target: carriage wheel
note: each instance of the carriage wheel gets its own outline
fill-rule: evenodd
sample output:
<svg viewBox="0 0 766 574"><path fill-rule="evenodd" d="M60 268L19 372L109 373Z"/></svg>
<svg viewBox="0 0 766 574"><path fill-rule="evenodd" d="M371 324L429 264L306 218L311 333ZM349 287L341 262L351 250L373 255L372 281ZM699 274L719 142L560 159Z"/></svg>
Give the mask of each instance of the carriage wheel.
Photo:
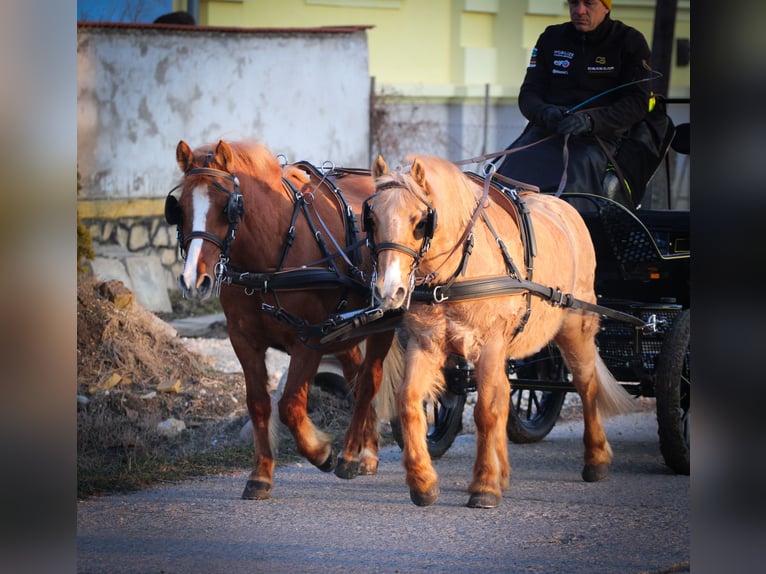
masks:
<svg viewBox="0 0 766 574"><path fill-rule="evenodd" d="M538 442L548 435L557 422L567 391L545 391L533 389L512 389L506 430L509 440L517 444ZM565 381L567 376L566 368L562 358L555 347L549 345L529 360L517 371L520 377L545 381Z"/></svg>
<svg viewBox="0 0 766 574"><path fill-rule="evenodd" d="M462 428L462 416L467 395L454 393L446 389L435 401L424 404L428 423L426 436L428 451L432 459L438 459L449 449ZM391 420L392 433L400 449L404 446L400 419L396 417Z"/></svg>
<svg viewBox="0 0 766 574"><path fill-rule="evenodd" d="M348 399L353 400L353 396L352 392L343 376L339 374L331 372L318 372L314 378L313 383L325 392L342 399Z"/></svg>
<svg viewBox="0 0 766 574"><path fill-rule="evenodd" d="M550 433L558 419L566 395L566 391L513 390L511 396L511 404L506 429L509 440L517 444L539 442Z"/></svg>
<svg viewBox="0 0 766 574"><path fill-rule="evenodd" d="M662 350L658 358L655 373L655 389L660 449L666 464L676 473L690 475L690 431L689 427L690 395L690 310L687 309L680 314L664 338Z"/></svg>

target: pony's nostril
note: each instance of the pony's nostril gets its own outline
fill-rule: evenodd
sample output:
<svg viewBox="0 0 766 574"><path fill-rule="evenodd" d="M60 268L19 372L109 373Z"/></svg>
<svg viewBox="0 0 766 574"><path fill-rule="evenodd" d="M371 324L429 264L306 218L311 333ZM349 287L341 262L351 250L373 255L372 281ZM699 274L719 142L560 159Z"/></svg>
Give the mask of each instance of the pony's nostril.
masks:
<svg viewBox="0 0 766 574"><path fill-rule="evenodd" d="M396 307L402 306L404 302L406 294L406 291L404 287L399 287L396 291L392 299Z"/></svg>
<svg viewBox="0 0 766 574"><path fill-rule="evenodd" d="M204 275L198 280L197 287L198 294L200 298L204 298L208 296L212 290L213 282L212 278L208 274Z"/></svg>
<svg viewBox="0 0 766 574"><path fill-rule="evenodd" d="M178 278L178 284L180 289L182 293L182 298L187 298L189 294L189 288L187 284L183 275L179 275Z"/></svg>

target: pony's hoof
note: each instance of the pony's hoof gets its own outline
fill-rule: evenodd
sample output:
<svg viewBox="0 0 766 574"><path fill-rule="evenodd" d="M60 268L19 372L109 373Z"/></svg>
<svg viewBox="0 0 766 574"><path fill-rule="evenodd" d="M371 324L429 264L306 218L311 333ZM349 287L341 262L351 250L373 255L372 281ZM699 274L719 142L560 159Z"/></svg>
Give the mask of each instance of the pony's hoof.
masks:
<svg viewBox="0 0 766 574"><path fill-rule="evenodd" d="M376 475L378 470L379 462L377 459L373 460L362 462L359 468L359 474L365 476L369 476Z"/></svg>
<svg viewBox="0 0 766 574"><path fill-rule="evenodd" d="M248 480L245 488L240 498L250 500L265 500L270 498L270 492L271 485L265 482L256 480Z"/></svg>
<svg viewBox="0 0 766 574"><path fill-rule="evenodd" d="M501 497L489 492L472 493L466 506L472 508L485 508L483 509L496 508L499 504Z"/></svg>
<svg viewBox="0 0 766 574"><path fill-rule="evenodd" d="M424 493L419 492L412 489L410 491L410 498L415 505L422 507L428 506L434 503L438 498L440 491L438 484Z"/></svg>
<svg viewBox="0 0 766 574"><path fill-rule="evenodd" d="M337 461L337 454L334 448L331 448L330 453L325 461L321 465L317 465L318 469L323 472L329 472L333 471L336 467Z"/></svg>
<svg viewBox="0 0 766 574"><path fill-rule="evenodd" d="M358 476L360 471L359 461L347 460L341 456L337 460L337 464L335 467L335 475L340 478L345 479L352 479Z"/></svg>
<svg viewBox="0 0 766 574"><path fill-rule="evenodd" d="M609 465L605 463L596 465L588 464L585 465L582 472L582 477L585 482L595 482L606 478L609 472Z"/></svg>

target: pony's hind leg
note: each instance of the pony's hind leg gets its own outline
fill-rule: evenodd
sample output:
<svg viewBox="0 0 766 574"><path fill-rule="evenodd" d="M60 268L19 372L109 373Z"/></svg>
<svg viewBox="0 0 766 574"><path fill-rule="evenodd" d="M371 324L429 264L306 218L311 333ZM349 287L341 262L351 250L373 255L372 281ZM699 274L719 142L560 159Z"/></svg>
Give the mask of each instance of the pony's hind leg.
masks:
<svg viewBox="0 0 766 574"><path fill-rule="evenodd" d="M508 487L510 478L510 465L508 459L506 428L510 399L510 386L505 375L505 363L504 348L499 339L486 345L476 366L478 399L474 409L474 417L476 425L476 457L473 472L473 480L468 489L470 496L467 506L474 508L494 508L499 504L503 491Z"/></svg>
<svg viewBox="0 0 766 574"><path fill-rule="evenodd" d="M581 399L582 405L584 429L583 439L584 447L584 466L582 472L583 479L588 482L594 482L607 477L612 457L612 451L606 436L597 406L597 399L599 392L599 375L597 371L597 352L595 340L599 320L597 316L573 311L567 314L562 328L554 339L573 377L573 383Z"/></svg>
<svg viewBox="0 0 766 574"><path fill-rule="evenodd" d="M379 459L378 454L379 444L378 421L372 402L379 389L382 379L383 363L394 335L393 330L371 336L367 341L364 360L352 381L355 403L351 421L344 439L344 447L335 469L336 476L347 479L353 478L360 474L365 475L373 475L377 473Z"/></svg>
<svg viewBox="0 0 766 574"><path fill-rule="evenodd" d="M322 353L303 346L296 346L292 351L288 372L283 394L279 401L279 414L281 422L287 426L294 438L298 452L323 472L329 472L333 470L337 461L336 453L332 446L330 437L316 428L308 416L307 407L309 384L316 372L322 357Z"/></svg>
<svg viewBox="0 0 766 574"><path fill-rule="evenodd" d="M359 475L371 476L377 474L379 463L379 436L377 415L372 402L379 388L382 377L382 364L393 333L372 336L367 342L365 357L355 374L350 379L355 401L351 420L344 438L343 449L338 458L335 474L340 478L351 479Z"/></svg>

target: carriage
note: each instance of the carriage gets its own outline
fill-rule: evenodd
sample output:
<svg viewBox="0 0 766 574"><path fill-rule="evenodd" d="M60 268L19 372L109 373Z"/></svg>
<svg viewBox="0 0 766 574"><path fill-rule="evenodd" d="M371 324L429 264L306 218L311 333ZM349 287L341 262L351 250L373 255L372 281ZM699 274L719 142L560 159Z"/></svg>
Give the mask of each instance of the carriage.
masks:
<svg viewBox="0 0 766 574"><path fill-rule="evenodd" d="M193 150L181 141L176 156L184 177L166 201L166 220L176 227L185 265L179 284L185 293L203 297L219 293L231 341L246 374L247 400L255 439L254 466L242 496L251 499L269 498L274 467L270 419L276 412L293 433L300 452L318 468L344 478L377 472L377 419L371 403L382 382L383 360L405 313L401 308L382 309L373 296L375 269L356 221L375 189L368 170L346 170L327 165L319 168L305 162L281 166L263 145L254 154L244 146L223 142ZM688 218L678 214L642 213L640 218L617 203L595 194L564 198L579 205L596 248L599 272L596 278L599 304L578 302L605 317L598 343L603 360L632 395L657 396L661 446L668 465L678 472L688 472L689 353ZM549 344L539 353L523 360L507 359L506 375L513 388L506 435L515 442L541 440L554 425L567 392L575 389L556 345ZM336 355L355 394L354 414L340 453L336 453L329 438L315 428L306 415L306 392L326 354ZM462 356L451 356L442 368L447 388L425 406L430 415L426 439L431 459L444 454L459 431L467 392L475 388L475 367ZM292 355L282 398L273 407L267 394L264 355L268 346L286 350ZM585 465L584 480L600 480L606 474L595 468L606 464ZM468 505L487 507L499 501L480 498ZM402 445L401 428L394 417L391 427ZM424 224L433 234L436 213ZM431 504L432 499L415 500L416 504ZM364 355L358 344L367 343Z"/></svg>

